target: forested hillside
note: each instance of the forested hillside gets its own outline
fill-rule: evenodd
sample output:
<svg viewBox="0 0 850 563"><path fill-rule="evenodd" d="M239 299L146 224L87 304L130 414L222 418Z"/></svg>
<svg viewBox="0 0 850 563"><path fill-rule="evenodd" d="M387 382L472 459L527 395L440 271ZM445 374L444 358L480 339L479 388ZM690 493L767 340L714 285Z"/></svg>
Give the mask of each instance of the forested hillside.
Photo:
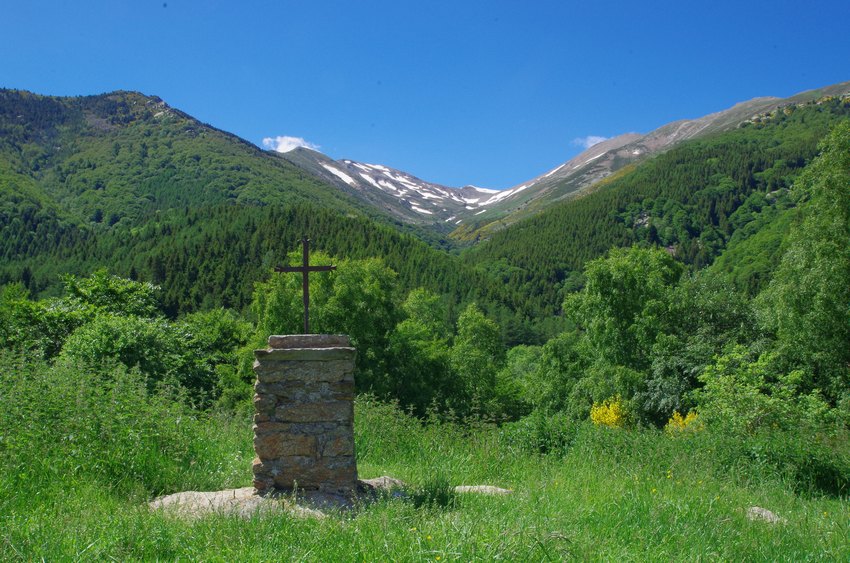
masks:
<svg viewBox="0 0 850 563"><path fill-rule="evenodd" d="M304 204L259 206L219 205L177 209L152 216L150 221L129 229L98 233L80 228L72 245L49 248L41 254L27 286L31 291L41 289L48 280L58 280L63 273L86 273L108 264L110 271L135 279L149 281L162 286L165 309L170 315L221 306L242 310L250 302L254 283L267 277L275 266L286 262L287 253L300 247L299 241L303 234L313 233L313 248L341 258L381 257L399 274L402 285L409 289L421 286L451 297L453 303L479 298L495 304L505 300L506 288L492 282L483 274L466 265L456 256L434 250L424 242L361 216L342 214L331 209ZM8 279L13 277L14 264L4 267Z"/></svg>
<svg viewBox="0 0 850 563"><path fill-rule="evenodd" d="M41 195L60 203L70 218L106 227L135 222L152 211L187 206L193 207L220 203L269 204L308 202L345 209L357 208L355 200L304 174L284 160L268 154L234 135L220 131L168 106L161 99L130 92L123 92L76 98L47 97L19 91L1 90L0 95L0 153L5 171L14 176L31 178L40 187Z"/></svg>
<svg viewBox="0 0 850 563"><path fill-rule="evenodd" d="M498 308L505 290L464 266L455 258L403 233L410 230L439 247L438 237L407 227L293 167L289 162L219 130L200 123L154 98L126 92L79 98L55 98L4 89L0 95L0 285L20 280L34 296L61 291L60 274L87 274L105 265L118 274L163 285L165 307L172 315L217 305L241 309L249 302L254 282L263 278L306 233L319 248L341 257L383 256L399 273L403 284L410 288L423 285L450 296L453 303L476 298Z"/></svg>
<svg viewBox="0 0 850 563"><path fill-rule="evenodd" d="M635 244L663 246L679 260L698 269L710 265L728 249L736 258L724 260L718 267L731 274L739 287L753 294L763 287L778 260L779 245L789 223L785 211L795 203L787 191L796 177L817 153L818 142L834 124L850 115L850 99L824 99L817 102L773 112L728 133L685 143L655 158L602 182L587 196L558 205L494 234L492 238L466 252L467 260L492 273L523 296L518 308L534 306L550 313L557 312L566 293L581 286L581 271L586 261L602 255L610 248Z"/></svg>
<svg viewBox="0 0 850 563"><path fill-rule="evenodd" d="M127 92L79 98L53 98L23 92L0 90L0 216L2 280L22 277L33 291L58 283L53 270L45 271L45 253L53 253L54 267L57 254L78 252L78 245L93 237L127 237L134 228L154 221L164 211L227 204L315 204L342 210L357 210L355 202L298 172L294 167L233 136L211 128L165 105L160 99ZM65 265L67 271L76 271L97 265L79 261Z"/></svg>

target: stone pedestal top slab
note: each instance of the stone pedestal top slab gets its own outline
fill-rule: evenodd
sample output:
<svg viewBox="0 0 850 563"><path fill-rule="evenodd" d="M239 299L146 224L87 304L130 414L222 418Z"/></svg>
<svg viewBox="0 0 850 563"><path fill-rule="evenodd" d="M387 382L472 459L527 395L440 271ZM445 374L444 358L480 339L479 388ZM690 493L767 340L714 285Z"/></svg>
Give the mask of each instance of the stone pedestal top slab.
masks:
<svg viewBox="0 0 850 563"><path fill-rule="evenodd" d="M255 350L255 357L259 360L282 361L320 361L324 362L336 360L353 360L356 354L356 349L349 347L303 347L301 348L275 348Z"/></svg>
<svg viewBox="0 0 850 563"><path fill-rule="evenodd" d="M308 334L301 335L270 335L268 341L269 348L274 349L307 348L323 348L350 347L350 341L348 335Z"/></svg>

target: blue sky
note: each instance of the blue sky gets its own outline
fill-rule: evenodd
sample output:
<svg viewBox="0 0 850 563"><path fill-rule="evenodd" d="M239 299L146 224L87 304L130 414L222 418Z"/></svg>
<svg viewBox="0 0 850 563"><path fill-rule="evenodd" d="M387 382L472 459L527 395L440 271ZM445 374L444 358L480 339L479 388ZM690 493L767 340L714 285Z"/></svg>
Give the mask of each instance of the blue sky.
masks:
<svg viewBox="0 0 850 563"><path fill-rule="evenodd" d="M330 156L388 165L442 185L508 188L547 171L581 151L583 139L649 131L675 119L699 117L757 96L784 96L850 79L850 1L775 1L575 2L355 1L340 2L139 0L3 1L3 39L0 43L0 86L56 95L82 95L124 89L155 95L199 119L262 146L264 138L290 137L302 139Z"/></svg>

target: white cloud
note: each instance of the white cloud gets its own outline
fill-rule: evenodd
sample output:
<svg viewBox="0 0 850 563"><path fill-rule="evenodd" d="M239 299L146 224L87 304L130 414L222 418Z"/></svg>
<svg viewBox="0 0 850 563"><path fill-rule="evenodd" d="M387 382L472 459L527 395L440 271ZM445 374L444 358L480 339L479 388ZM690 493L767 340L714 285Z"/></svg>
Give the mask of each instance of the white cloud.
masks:
<svg viewBox="0 0 850 563"><path fill-rule="evenodd" d="M278 136L276 137L267 137L262 140L263 147L282 153L288 152L297 148L302 147L313 150L318 150L320 146L299 137L285 136Z"/></svg>
<svg viewBox="0 0 850 563"><path fill-rule="evenodd" d="M587 149L593 146L609 139L608 137L599 136L593 135L580 138L573 139L572 143Z"/></svg>

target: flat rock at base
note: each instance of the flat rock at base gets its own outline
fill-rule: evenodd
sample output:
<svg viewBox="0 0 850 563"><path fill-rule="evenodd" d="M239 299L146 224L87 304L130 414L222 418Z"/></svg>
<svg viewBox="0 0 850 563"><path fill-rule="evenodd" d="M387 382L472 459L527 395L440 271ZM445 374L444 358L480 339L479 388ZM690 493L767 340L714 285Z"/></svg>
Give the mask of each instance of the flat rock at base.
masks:
<svg viewBox="0 0 850 563"><path fill-rule="evenodd" d="M756 506L748 507L746 514L748 519L752 521L761 520L772 524L785 523L786 519L764 508Z"/></svg>
<svg viewBox="0 0 850 563"><path fill-rule="evenodd" d="M283 497L256 495L252 486L243 488L209 492L199 492L193 491L177 493L157 498L148 504L151 510L160 510L181 517L190 519L203 517L209 514L235 515L246 518L258 513L277 512L285 512L299 518L324 518L325 514L318 510L298 505Z"/></svg>
<svg viewBox="0 0 850 563"><path fill-rule="evenodd" d="M512 490L487 485L461 486L454 487L454 492L459 494L464 493L472 493L490 495L504 495L513 494Z"/></svg>
<svg viewBox="0 0 850 563"><path fill-rule="evenodd" d="M358 480L358 485L362 490L373 491L391 491L405 488L406 484L400 480L387 476L380 476L380 477L369 479L362 479Z"/></svg>
<svg viewBox="0 0 850 563"><path fill-rule="evenodd" d="M150 509L188 519L201 518L210 514L232 515L247 518L257 514L286 513L299 518L325 518L326 514L317 508L342 509L350 508L361 500L372 501L381 493L403 493L406 483L386 475L378 478L357 480L357 492L348 494L313 491L300 491L290 494L283 493L262 495L256 494L253 487L207 492L188 491L159 497L148 503ZM512 490L486 485L454 486L455 493L467 493L491 495L509 495ZM764 509L752 507L747 512L749 519L762 519L774 523L785 520Z"/></svg>

